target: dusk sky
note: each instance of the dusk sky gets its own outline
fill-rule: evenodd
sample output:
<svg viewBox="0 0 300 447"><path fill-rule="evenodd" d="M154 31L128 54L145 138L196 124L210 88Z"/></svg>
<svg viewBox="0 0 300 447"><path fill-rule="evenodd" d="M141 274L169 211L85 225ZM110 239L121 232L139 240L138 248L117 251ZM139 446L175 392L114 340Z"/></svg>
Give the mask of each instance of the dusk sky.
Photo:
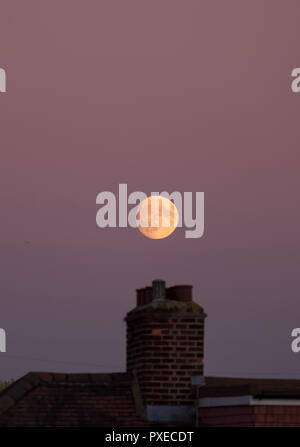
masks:
<svg viewBox="0 0 300 447"><path fill-rule="evenodd" d="M0 379L17 378L29 371L123 371L125 367L125 314L135 306L135 289L149 285L154 278L166 279L167 286L192 283L194 300L203 306L207 315L205 333L205 375L275 377L300 377L300 355L291 351L291 330L300 326L300 240L299 229L300 95L291 91L291 70L300 66L300 3L296 0L185 0L63 0L2 0L0 7L0 65L7 73L7 92L0 95L0 326L7 332L7 353L0 353ZM205 191L205 235L198 239L186 239L182 227L163 240L150 240L133 228L97 228L96 223L96 195L102 191L118 192L119 183L128 183L128 192L142 191L149 195L153 191Z"/></svg>

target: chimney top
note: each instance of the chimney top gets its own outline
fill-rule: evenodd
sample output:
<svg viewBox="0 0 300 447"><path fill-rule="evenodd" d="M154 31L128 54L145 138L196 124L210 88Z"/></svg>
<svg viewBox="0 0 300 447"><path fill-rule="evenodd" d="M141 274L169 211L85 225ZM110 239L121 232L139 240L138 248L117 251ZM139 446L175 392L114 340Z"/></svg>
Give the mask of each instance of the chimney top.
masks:
<svg viewBox="0 0 300 447"><path fill-rule="evenodd" d="M158 300L162 301L163 300L175 301L184 302L192 302L192 285L178 285L167 287L165 281L160 279L156 279L152 281L152 286L149 286L136 290L137 294L137 307L147 305Z"/></svg>

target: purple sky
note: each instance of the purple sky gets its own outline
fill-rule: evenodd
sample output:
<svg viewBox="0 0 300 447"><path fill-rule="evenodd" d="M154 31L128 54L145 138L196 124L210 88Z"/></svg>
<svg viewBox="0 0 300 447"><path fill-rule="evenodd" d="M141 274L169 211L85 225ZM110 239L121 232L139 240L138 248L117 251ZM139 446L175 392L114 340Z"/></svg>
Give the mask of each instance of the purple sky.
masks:
<svg viewBox="0 0 300 447"><path fill-rule="evenodd" d="M0 195L1 216L0 247L0 326L7 330L7 354L0 354L0 378L18 377L31 370L84 371L117 371L125 368L125 326L122 317L135 305L135 288L149 285L154 277L164 278L169 286L186 282L194 285L194 297L207 311L205 350L205 374L299 377L300 355L292 353L290 346L292 328L300 326L299 281L300 246L299 229L299 177L300 95L290 92L291 70L300 66L299 39L300 4L298 0L243 0L153 0L146 2L138 0L73 0L25 1L2 0L0 8L0 66L7 70L7 93L0 95ZM184 239L184 229L177 229L171 237L158 241L146 239L135 229L100 229L96 227L96 194L105 190L117 192L119 183L127 183L129 191L205 191L205 236L200 239Z"/></svg>

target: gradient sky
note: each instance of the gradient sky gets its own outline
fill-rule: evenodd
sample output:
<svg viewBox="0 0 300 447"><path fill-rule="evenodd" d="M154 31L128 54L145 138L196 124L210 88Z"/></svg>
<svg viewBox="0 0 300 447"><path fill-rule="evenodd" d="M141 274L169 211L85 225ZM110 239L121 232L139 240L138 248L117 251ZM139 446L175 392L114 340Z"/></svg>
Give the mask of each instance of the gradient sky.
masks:
<svg viewBox="0 0 300 447"><path fill-rule="evenodd" d="M300 326L299 282L300 246L299 228L300 96L291 92L291 70L300 66L299 40L300 4L298 0L184 0L105 0L18 0L2 0L0 7L0 66L7 70L7 94L0 94L0 326L7 331L7 354L0 353L0 378L18 377L31 370L68 371L120 371L125 369L125 315L135 304L135 289L147 285L156 277L166 279L167 286L186 283L194 285L194 297L206 310L205 374L280 377L299 377L300 354L291 353L291 329ZM127 183L129 191L205 191L205 236L200 239L184 239L184 229L177 229L171 237L158 241L146 239L135 229L100 229L96 227L96 194L105 190L117 192L119 183Z"/></svg>

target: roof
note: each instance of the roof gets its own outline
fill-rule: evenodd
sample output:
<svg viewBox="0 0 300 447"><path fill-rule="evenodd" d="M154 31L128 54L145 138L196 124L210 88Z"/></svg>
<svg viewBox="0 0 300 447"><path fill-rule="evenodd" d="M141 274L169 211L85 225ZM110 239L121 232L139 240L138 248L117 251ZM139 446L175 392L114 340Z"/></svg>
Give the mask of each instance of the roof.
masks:
<svg viewBox="0 0 300 447"><path fill-rule="evenodd" d="M147 425L144 415L144 411L137 381L134 376L128 373L91 374L34 373L30 372L0 393L0 426L78 426L132 426Z"/></svg>
<svg viewBox="0 0 300 447"><path fill-rule="evenodd" d="M150 425L147 421L137 380L133 374L123 373L95 374L91 373L81 374L74 374L31 372L12 384L0 393L0 426L18 426L53 427L66 426L70 427L91 426L117 426L121 427L144 426ZM215 377L205 377L206 385L199 388L199 397L222 397L250 395L257 398L279 398L300 399L300 380L292 379L266 379Z"/></svg>
<svg viewBox="0 0 300 447"><path fill-rule="evenodd" d="M206 377L206 385L200 388L199 393L201 397L214 397L250 395L259 398L279 398L300 399L300 379L275 379L253 378L241 378L219 377Z"/></svg>

